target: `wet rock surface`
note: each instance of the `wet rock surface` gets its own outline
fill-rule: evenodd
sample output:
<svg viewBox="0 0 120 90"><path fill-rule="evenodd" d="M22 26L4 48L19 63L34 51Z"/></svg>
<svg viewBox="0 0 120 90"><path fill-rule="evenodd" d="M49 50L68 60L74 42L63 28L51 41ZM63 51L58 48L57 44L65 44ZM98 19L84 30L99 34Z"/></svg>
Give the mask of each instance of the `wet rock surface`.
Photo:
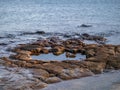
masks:
<svg viewBox="0 0 120 90"><path fill-rule="evenodd" d="M88 27L92 27L92 25L84 24L82 24L79 26L76 27L83 27L87 28Z"/></svg>
<svg viewBox="0 0 120 90"><path fill-rule="evenodd" d="M4 78L4 77L1 78L2 82L6 83L10 83L5 86L3 85L4 90L14 90L18 89L27 90L40 90L38 89L43 88L48 85L47 84L59 82L63 80L66 80L78 78L89 76L96 74L102 73L105 69L120 69L120 45L115 45L95 44L86 44L81 41L81 39L75 38L74 38L63 40L58 37L49 37L51 38L41 39L31 43L25 44L20 44L14 48L9 50L15 53L11 55L8 57L1 57L0 62L0 64L8 68L13 68L17 69L15 73L15 70L7 70L5 67L4 69L8 75L12 73L16 74L11 76L10 76ZM60 55L64 53L66 53L66 57L73 57L73 60L66 60L60 61L56 60L52 61L40 60L36 60L32 59L32 55L49 54L47 53L52 53L55 55ZM103 37L92 36L87 34L83 34L84 39L104 41ZM86 59L81 61L82 60L74 60L74 56L75 58L77 53L79 53L83 55L86 55ZM36 33L45 34L42 32L38 32ZM29 74L24 73L29 71ZM20 72L23 71L26 70L25 72ZM15 79L13 78L16 77Z"/></svg>

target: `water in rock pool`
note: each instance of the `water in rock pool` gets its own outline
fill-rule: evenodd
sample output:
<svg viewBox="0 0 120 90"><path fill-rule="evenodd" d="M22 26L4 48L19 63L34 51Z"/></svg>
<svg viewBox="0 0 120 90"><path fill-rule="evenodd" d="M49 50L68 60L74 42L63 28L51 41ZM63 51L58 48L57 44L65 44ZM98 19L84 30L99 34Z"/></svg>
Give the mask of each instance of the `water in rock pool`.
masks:
<svg viewBox="0 0 120 90"><path fill-rule="evenodd" d="M32 56L32 59L42 60L46 60L44 61L49 60L56 60L60 61L65 60L82 60L86 58L86 56L84 55L78 54L77 53L75 57L66 57L65 53L57 56L52 54L53 53L48 53L50 54L44 54L36 55Z"/></svg>

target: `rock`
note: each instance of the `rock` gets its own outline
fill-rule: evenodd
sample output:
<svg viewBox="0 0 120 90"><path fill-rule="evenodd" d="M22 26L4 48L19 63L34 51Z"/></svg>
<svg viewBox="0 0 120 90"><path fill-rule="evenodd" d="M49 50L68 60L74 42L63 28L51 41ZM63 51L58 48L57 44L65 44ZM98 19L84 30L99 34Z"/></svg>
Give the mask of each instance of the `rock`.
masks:
<svg viewBox="0 0 120 90"><path fill-rule="evenodd" d="M72 53L66 52L66 57L69 58L67 57L71 58L75 58L76 56L76 55Z"/></svg>
<svg viewBox="0 0 120 90"><path fill-rule="evenodd" d="M96 52L95 53L94 49L91 49L86 51L86 56L87 58L95 56Z"/></svg>
<svg viewBox="0 0 120 90"><path fill-rule="evenodd" d="M27 63L27 67L30 68L41 69L45 68L40 64L35 64Z"/></svg>
<svg viewBox="0 0 120 90"><path fill-rule="evenodd" d="M105 38L100 36L90 35L86 33L82 34L81 37L85 40L93 40L99 43L99 42L102 43L103 43L107 40Z"/></svg>
<svg viewBox="0 0 120 90"><path fill-rule="evenodd" d="M50 77L49 76L49 73L46 71L42 69L32 69L30 70L33 75L36 76L42 76L46 78Z"/></svg>
<svg viewBox="0 0 120 90"><path fill-rule="evenodd" d="M88 44L87 46L86 44L84 48L87 50L91 49L95 49L98 48L99 45L95 44Z"/></svg>
<svg viewBox="0 0 120 90"><path fill-rule="evenodd" d="M83 24L78 27L92 27L92 25Z"/></svg>
<svg viewBox="0 0 120 90"><path fill-rule="evenodd" d="M48 39L42 40L44 39L40 40L38 40L32 44L34 45L38 45L42 47L50 47L50 44Z"/></svg>
<svg viewBox="0 0 120 90"><path fill-rule="evenodd" d="M64 60L64 61L62 61L62 63L64 66L68 66L64 68L87 68L85 66L84 63L82 63L80 60ZM66 63L64 64L64 63ZM66 64L66 65L65 65ZM71 65L71 66L70 65Z"/></svg>
<svg viewBox="0 0 120 90"><path fill-rule="evenodd" d="M36 86L32 89L37 90L47 87L47 84L43 82L40 82L34 85Z"/></svg>
<svg viewBox="0 0 120 90"><path fill-rule="evenodd" d="M119 55L113 56L109 56L108 59L107 63L105 64L107 64L106 67L108 69L112 69L110 68L115 69L120 69L120 53Z"/></svg>
<svg viewBox="0 0 120 90"><path fill-rule="evenodd" d="M63 67L59 66L55 66L57 65L50 63L46 63L44 64L43 65L44 69L50 73L51 75L51 73L57 75L55 74L59 74L63 71Z"/></svg>
<svg viewBox="0 0 120 90"><path fill-rule="evenodd" d="M82 36L86 37L90 37L90 35L86 33L83 33Z"/></svg>
<svg viewBox="0 0 120 90"><path fill-rule="evenodd" d="M17 37L13 34L9 34L5 37L8 38L14 38Z"/></svg>
<svg viewBox="0 0 120 90"><path fill-rule="evenodd" d="M36 34L45 34L45 32L43 31L36 31Z"/></svg>
<svg viewBox="0 0 120 90"><path fill-rule="evenodd" d="M64 80L68 80L72 79L70 76L65 73L61 73L59 76L59 78L60 78Z"/></svg>
<svg viewBox="0 0 120 90"><path fill-rule="evenodd" d="M65 48L65 51L70 53L74 53L74 54L78 52L79 50L79 48L75 48L74 47L70 48Z"/></svg>
<svg viewBox="0 0 120 90"><path fill-rule="evenodd" d="M85 44L79 39L69 39L63 42L63 43L66 47L67 45L74 46L78 45L81 46L79 45L83 46Z"/></svg>
<svg viewBox="0 0 120 90"><path fill-rule="evenodd" d="M65 33L64 38L70 38L71 36L72 35L66 34Z"/></svg>
<svg viewBox="0 0 120 90"><path fill-rule="evenodd" d="M23 53L19 53L15 55L11 55L10 58L20 60L25 60L26 61L31 60L31 56L29 54Z"/></svg>
<svg viewBox="0 0 120 90"><path fill-rule="evenodd" d="M66 74L69 75L71 78L79 78L79 77L84 77L84 76L87 76L87 75L85 75L86 71L88 72L88 70L86 70L82 68L68 69L64 71ZM89 74L88 75L91 75L91 73ZM90 71L89 71L90 72ZM84 73L84 74L83 74Z"/></svg>
<svg viewBox="0 0 120 90"><path fill-rule="evenodd" d="M31 51L33 55L34 54L39 54L42 49L42 47L38 45L26 45L19 48L22 50Z"/></svg>
<svg viewBox="0 0 120 90"><path fill-rule="evenodd" d="M109 57L108 50L108 49L101 46L100 46L95 49L95 53L94 57L90 57L86 59L86 60L90 61L89 60L93 62L102 62L106 63L107 61L108 55Z"/></svg>
<svg viewBox="0 0 120 90"><path fill-rule="evenodd" d="M28 35L41 34L45 34L45 32L43 31L38 31L34 32L25 32L20 35Z"/></svg>
<svg viewBox="0 0 120 90"><path fill-rule="evenodd" d="M64 53L65 49L63 46L56 46L52 48L52 51L54 55L59 55L63 53Z"/></svg>
<svg viewBox="0 0 120 90"><path fill-rule="evenodd" d="M94 44L85 44L79 39L74 38L72 39L62 40L56 37L52 37L52 38L45 39L41 39L30 44L21 44L17 47L9 51L14 51L15 55L11 55L10 58L14 60L10 60L10 59L5 57L1 58L0 59L0 63L6 66L12 66L25 68L29 69L32 74L34 79L36 79L37 83L28 84L28 87L32 87L30 88L37 90L35 89L41 88L46 86L46 83L52 83L59 82L62 80L67 80L71 79L84 77L89 76L94 74L98 74L103 72L103 70L108 69L120 69L120 45L116 45ZM37 54L41 54L41 53L45 54L52 53L55 55L59 55L63 53L66 53L66 57L74 58L77 53L82 53L80 54L86 55L87 58L83 61L78 60L74 60L56 61L51 61L33 60L31 59L31 55ZM99 41L104 41L104 38L102 37L91 35L84 33L82 36L83 39ZM25 89L20 86L19 90L20 89ZM20 83L21 84L24 86L24 84ZM15 88L11 89L14 90L14 89Z"/></svg>
<svg viewBox="0 0 120 90"><path fill-rule="evenodd" d="M14 61L13 63L19 67L26 67L27 64L26 61Z"/></svg>
<svg viewBox="0 0 120 90"><path fill-rule="evenodd" d="M52 83L62 82L61 81L61 79L57 77L50 77L46 79L45 82L49 84Z"/></svg>
<svg viewBox="0 0 120 90"><path fill-rule="evenodd" d="M120 45L119 45L114 49L116 49L116 53L120 53Z"/></svg>
<svg viewBox="0 0 120 90"><path fill-rule="evenodd" d="M85 66L94 73L97 74L102 73L105 68L106 64L107 63L101 62L95 62L87 61L83 63L85 64L83 65L87 65Z"/></svg>
<svg viewBox="0 0 120 90"><path fill-rule="evenodd" d="M49 38L50 42L55 43L61 44L60 43L64 40L62 40L58 37L53 37Z"/></svg>
<svg viewBox="0 0 120 90"><path fill-rule="evenodd" d="M76 68L74 69L65 69L64 68L63 73L61 73L59 77L64 80L72 79L77 78L89 76L93 75L94 74L90 71L86 69L80 68Z"/></svg>
<svg viewBox="0 0 120 90"><path fill-rule="evenodd" d="M6 66L8 67L12 65L12 62L8 61L2 64Z"/></svg>
<svg viewBox="0 0 120 90"><path fill-rule="evenodd" d="M49 52L49 50L47 49L43 49L42 48L41 53L46 54L50 53Z"/></svg>
<svg viewBox="0 0 120 90"><path fill-rule="evenodd" d="M21 54L26 54L31 55L32 53L33 52L22 50L17 50L16 53Z"/></svg>
<svg viewBox="0 0 120 90"><path fill-rule="evenodd" d="M1 46L7 45L7 43L0 43Z"/></svg>
<svg viewBox="0 0 120 90"><path fill-rule="evenodd" d="M36 33L33 32L23 32L23 33L19 35L32 35Z"/></svg>
<svg viewBox="0 0 120 90"><path fill-rule="evenodd" d="M65 61L67 60L59 62L58 61L54 61L50 62L52 64L56 66L58 66L62 67L62 68L59 73L61 73L63 69L71 68L75 68L78 67L78 66L70 64L66 62Z"/></svg>

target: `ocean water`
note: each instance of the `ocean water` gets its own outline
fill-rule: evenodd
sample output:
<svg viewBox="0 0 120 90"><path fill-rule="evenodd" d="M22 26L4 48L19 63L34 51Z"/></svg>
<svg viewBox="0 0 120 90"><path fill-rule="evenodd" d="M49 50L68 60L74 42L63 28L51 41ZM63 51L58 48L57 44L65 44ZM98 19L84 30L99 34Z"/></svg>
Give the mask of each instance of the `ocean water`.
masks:
<svg viewBox="0 0 120 90"><path fill-rule="evenodd" d="M0 43L4 43L8 45L7 46L3 48L4 47L0 45L0 47L1 51L7 47L12 47L10 46L25 42L29 42L40 37L37 35L30 35L20 36L19 34L23 32L34 32L40 30L41 31L56 33L54 32L67 33L89 33L91 34L103 36L107 38L107 43L110 44L120 44L120 0L0 0ZM82 24L87 24L92 25L92 27L86 28L78 27ZM7 35L7 38L3 38L6 37Z"/></svg>

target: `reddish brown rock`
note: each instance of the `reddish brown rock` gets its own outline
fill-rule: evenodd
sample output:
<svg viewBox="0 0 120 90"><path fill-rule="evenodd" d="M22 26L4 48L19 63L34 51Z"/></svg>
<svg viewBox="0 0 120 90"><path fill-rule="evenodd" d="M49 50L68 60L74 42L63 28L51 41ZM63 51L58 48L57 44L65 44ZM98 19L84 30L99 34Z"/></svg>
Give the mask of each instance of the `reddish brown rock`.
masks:
<svg viewBox="0 0 120 90"><path fill-rule="evenodd" d="M115 56L110 56L108 59L106 65L107 63L106 68L109 69L120 69L120 54Z"/></svg>
<svg viewBox="0 0 120 90"><path fill-rule="evenodd" d="M42 49L42 47L38 45L33 45L31 44L29 45L30 44L20 47L21 50L24 50L29 51L33 54L39 54Z"/></svg>
<svg viewBox="0 0 120 90"><path fill-rule="evenodd" d="M15 55L11 55L10 58L20 60L25 60L26 61L31 60L31 56L29 54L23 53L19 53Z"/></svg>
<svg viewBox="0 0 120 90"><path fill-rule="evenodd" d="M120 45L116 46L115 50L116 48L116 53L120 53Z"/></svg>
<svg viewBox="0 0 120 90"><path fill-rule="evenodd" d="M85 45L84 49L85 47L86 50L95 49L100 45L94 44L88 44L89 45Z"/></svg>
<svg viewBox="0 0 120 90"><path fill-rule="evenodd" d="M94 50L95 49L89 49L91 50L87 50L86 53L85 53L87 58L92 57L94 57L96 53Z"/></svg>
<svg viewBox="0 0 120 90"><path fill-rule="evenodd" d="M59 55L63 53L64 53L65 48L62 46L56 46L52 48L52 51L54 55Z"/></svg>
<svg viewBox="0 0 120 90"><path fill-rule="evenodd" d="M64 80L68 80L73 78L71 77L65 73L61 73L58 77Z"/></svg>
<svg viewBox="0 0 120 90"><path fill-rule="evenodd" d="M78 48L70 47L68 49L68 45L66 49L65 47L65 51L68 52L72 53L76 53L80 50Z"/></svg>
<svg viewBox="0 0 120 90"><path fill-rule="evenodd" d="M52 73L56 75L57 74L61 73L63 69L63 67L54 65L55 64L50 63L47 63L43 64L44 69L48 71L50 73Z"/></svg>
<svg viewBox="0 0 120 90"><path fill-rule="evenodd" d="M49 84L52 83L62 82L61 81L61 79L57 77L50 77L46 79L45 82Z"/></svg>
<svg viewBox="0 0 120 90"><path fill-rule="evenodd" d="M77 55L72 53L66 52L66 57L73 58L77 57L75 56Z"/></svg>
<svg viewBox="0 0 120 90"><path fill-rule="evenodd" d="M84 63L88 69L95 73L95 74L102 73L106 66L106 63L102 62L95 62L88 61L84 62Z"/></svg>
<svg viewBox="0 0 120 90"><path fill-rule="evenodd" d="M89 76L93 75L94 74L90 71L86 69L80 68L76 68L74 69L65 69L64 68L63 73L60 74L59 77L64 80L72 79L77 78Z"/></svg>
<svg viewBox="0 0 120 90"><path fill-rule="evenodd" d="M53 62L49 62L56 66L59 66L63 68L63 69L74 68L72 69L79 67L79 65L75 65L64 61L60 62L56 61L51 61ZM71 61L74 63L75 60ZM70 61L70 60L69 59L69 61Z"/></svg>
<svg viewBox="0 0 120 90"><path fill-rule="evenodd" d="M37 90L47 87L47 84L43 82L38 82L40 83L35 84L33 88L33 90Z"/></svg>
<svg viewBox="0 0 120 90"><path fill-rule="evenodd" d="M49 50L47 49L43 49L42 48L41 53L46 54L50 53L49 52Z"/></svg>
<svg viewBox="0 0 120 90"><path fill-rule="evenodd" d="M22 54L26 54L31 55L32 53L33 52L22 50L17 50L16 53Z"/></svg>
<svg viewBox="0 0 120 90"><path fill-rule="evenodd" d="M35 76L43 76L47 78L49 77L49 73L46 71L42 69L30 69L31 73Z"/></svg>

